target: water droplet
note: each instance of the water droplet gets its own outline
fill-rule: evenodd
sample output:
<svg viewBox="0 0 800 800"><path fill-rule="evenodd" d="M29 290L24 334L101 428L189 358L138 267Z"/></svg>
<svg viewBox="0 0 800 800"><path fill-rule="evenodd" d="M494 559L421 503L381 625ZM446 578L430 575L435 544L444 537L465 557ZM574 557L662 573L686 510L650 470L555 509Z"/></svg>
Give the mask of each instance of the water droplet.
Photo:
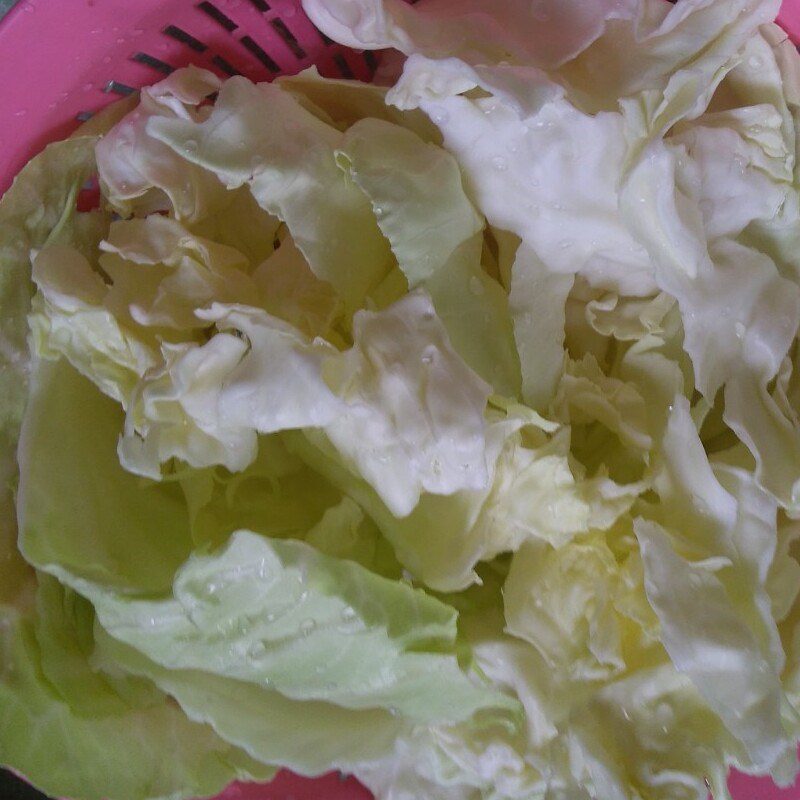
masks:
<svg viewBox="0 0 800 800"><path fill-rule="evenodd" d="M192 139L187 139L184 145L184 150L187 152L193 152L197 150L198 144L196 140Z"/></svg>
<svg viewBox="0 0 800 800"><path fill-rule="evenodd" d="M120 45L125 43L125 38L121 37L119 37L115 39L116 44Z"/></svg>
<svg viewBox="0 0 800 800"><path fill-rule="evenodd" d="M496 156L492 158L492 166L498 171L505 172L508 168L508 163L506 159L502 156Z"/></svg>
<svg viewBox="0 0 800 800"><path fill-rule="evenodd" d="M763 59L759 56L753 55L748 60L748 65L751 69L756 70L762 68L764 64Z"/></svg>
<svg viewBox="0 0 800 800"><path fill-rule="evenodd" d="M113 59L109 56L105 56L102 60L103 63L105 64L109 64L112 60Z"/></svg>
<svg viewBox="0 0 800 800"><path fill-rule="evenodd" d="M440 475L442 472L442 466L440 461L438 458L434 458L431 463L432 472L436 475Z"/></svg>
<svg viewBox="0 0 800 800"><path fill-rule="evenodd" d="M560 249L565 250L571 248L575 244L574 240L570 239L563 239L559 244Z"/></svg>
<svg viewBox="0 0 800 800"><path fill-rule="evenodd" d="M539 597L535 598L534 603L535 608L540 609L542 608L543 604L542 600Z"/></svg>
<svg viewBox="0 0 800 800"><path fill-rule="evenodd" d="M357 615L355 610L352 606L348 606L343 609L341 613L341 617L343 621L351 621L355 619Z"/></svg>
<svg viewBox="0 0 800 800"><path fill-rule="evenodd" d="M266 652L266 644L262 641L257 641L250 645L247 652L249 657L258 659L262 657Z"/></svg>
<svg viewBox="0 0 800 800"><path fill-rule="evenodd" d="M144 34L144 30L140 28L134 28L131 32L133 37L138 37Z"/></svg>
<svg viewBox="0 0 800 800"><path fill-rule="evenodd" d="M96 28L91 30L91 34L94 35L102 34L104 29L101 26L100 28Z"/></svg>
<svg viewBox="0 0 800 800"><path fill-rule="evenodd" d="M403 581L410 583L414 581L414 576L407 570L403 568L401 575Z"/></svg>
<svg viewBox="0 0 800 800"><path fill-rule="evenodd" d="M703 498L699 496L694 496L693 499L697 510L701 515L705 516L709 515L710 511L709 506Z"/></svg>
<svg viewBox="0 0 800 800"><path fill-rule="evenodd" d="M27 111L26 109L20 109L13 113L15 117L21 117L26 115Z"/></svg>
<svg viewBox="0 0 800 800"><path fill-rule="evenodd" d="M312 631L316 628L316 621L312 619L307 619L300 623L300 631L301 635L306 636L310 635Z"/></svg>
<svg viewBox="0 0 800 800"><path fill-rule="evenodd" d="M273 622L277 616L273 613L268 613L266 616L266 621L269 623Z"/></svg>
<svg viewBox="0 0 800 800"><path fill-rule="evenodd" d="M555 210L559 210L559 211L564 209L564 207L561 203L557 202L552 205Z"/></svg>
<svg viewBox="0 0 800 800"><path fill-rule="evenodd" d="M94 89L94 84L88 82L84 84L83 83L82 89L84 92L88 92Z"/></svg>
<svg viewBox="0 0 800 800"><path fill-rule="evenodd" d="M206 589L207 594L212 595L216 594L219 589L219 585L212 582L207 584Z"/></svg>
<svg viewBox="0 0 800 800"><path fill-rule="evenodd" d="M383 208L379 206L375 206L374 209L374 213L377 219L381 219L384 215L385 213Z"/></svg>
<svg viewBox="0 0 800 800"><path fill-rule="evenodd" d="M437 108L431 112L431 119L435 124L439 125L446 124L449 120L449 113L445 109L441 108Z"/></svg>
<svg viewBox="0 0 800 800"><path fill-rule="evenodd" d="M484 294L485 288L482 282L478 276L474 275L469 279L469 288L473 295L479 296Z"/></svg>
<svg viewBox="0 0 800 800"><path fill-rule="evenodd" d="M737 321L734 326L735 332L736 337L741 340L745 338L747 328L746 328L745 324L740 321Z"/></svg>
<svg viewBox="0 0 800 800"><path fill-rule="evenodd" d="M32 3L28 2L23 6L23 10L27 13L34 13L35 11L35 7Z"/></svg>
<svg viewBox="0 0 800 800"><path fill-rule="evenodd" d="M673 708L666 702L660 702L656 709L656 720L666 734L668 726L672 723L674 717Z"/></svg>
<svg viewBox="0 0 800 800"><path fill-rule="evenodd" d="M423 352L421 359L422 363L428 365L434 363L436 354L436 347L427 347Z"/></svg>
<svg viewBox="0 0 800 800"><path fill-rule="evenodd" d="M389 707L388 709L389 713L393 716L398 716L399 714L399 710L395 707Z"/></svg>

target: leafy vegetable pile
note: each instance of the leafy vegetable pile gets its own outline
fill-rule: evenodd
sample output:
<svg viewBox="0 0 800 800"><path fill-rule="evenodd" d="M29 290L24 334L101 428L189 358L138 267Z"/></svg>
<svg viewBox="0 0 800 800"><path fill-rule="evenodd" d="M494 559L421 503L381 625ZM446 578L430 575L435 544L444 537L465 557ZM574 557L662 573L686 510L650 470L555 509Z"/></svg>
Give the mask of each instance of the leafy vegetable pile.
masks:
<svg viewBox="0 0 800 800"><path fill-rule="evenodd" d="M266 85L182 69L31 161L0 204L0 436L3 468L0 546L0 758L54 796L138 800L212 795L233 779L264 780L282 765L304 774L351 771L383 800L679 800L724 794L728 766L792 782L800 733L800 366L796 338L800 316L800 57L775 25L776 0L446 0L305 0L306 11L327 36L357 48L395 48L378 71L384 86L323 79L313 70ZM99 210L76 211L77 193L95 173L102 191Z"/></svg>

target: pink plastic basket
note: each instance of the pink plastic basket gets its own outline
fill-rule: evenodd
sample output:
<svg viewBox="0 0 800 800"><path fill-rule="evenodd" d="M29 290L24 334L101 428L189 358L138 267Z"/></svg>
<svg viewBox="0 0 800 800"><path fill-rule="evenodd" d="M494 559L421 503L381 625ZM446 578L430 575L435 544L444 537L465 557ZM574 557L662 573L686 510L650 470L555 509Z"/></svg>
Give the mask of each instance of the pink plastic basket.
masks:
<svg viewBox="0 0 800 800"><path fill-rule="evenodd" d="M239 73L255 80L266 80L316 64L322 75L368 79L374 68L374 56L338 46L317 32L296 0L72 0L20 0L0 23L0 75L4 75L0 97L0 196L22 166L50 141L69 135L78 124L109 103L159 79L176 68L192 63L206 68L223 77ZM334 773L315 780L302 779L284 771L268 786L233 784L218 800L368 800L372 796L352 778L344 780ZM770 783L732 774L729 786L736 800L800 800L800 782L793 788L778 790ZM779 21L795 41L800 41L800 0L785 0Z"/></svg>

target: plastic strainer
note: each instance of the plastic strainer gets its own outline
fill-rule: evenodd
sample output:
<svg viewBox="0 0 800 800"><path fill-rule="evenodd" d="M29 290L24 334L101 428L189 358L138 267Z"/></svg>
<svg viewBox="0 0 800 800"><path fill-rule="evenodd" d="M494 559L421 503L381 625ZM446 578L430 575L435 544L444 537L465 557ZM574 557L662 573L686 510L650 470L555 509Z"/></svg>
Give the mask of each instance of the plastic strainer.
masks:
<svg viewBox="0 0 800 800"><path fill-rule="evenodd" d="M20 168L50 141L69 135L80 122L111 102L155 82L178 67L192 63L209 69L224 77L240 73L254 80L268 80L281 74L294 73L314 63L325 76L369 78L375 66L374 54L356 52L335 44L319 33L304 14L298 0L65 0L20 0L0 23L0 195L5 191ZM302 780L284 772L268 787L233 785L222 797L233 800L365 800L371 796L353 780L330 775L316 781ZM796 800L800 795L800 786L779 792L771 783L733 775L731 785L734 796ZM800 40L800 0L785 0L779 20L795 41Z"/></svg>

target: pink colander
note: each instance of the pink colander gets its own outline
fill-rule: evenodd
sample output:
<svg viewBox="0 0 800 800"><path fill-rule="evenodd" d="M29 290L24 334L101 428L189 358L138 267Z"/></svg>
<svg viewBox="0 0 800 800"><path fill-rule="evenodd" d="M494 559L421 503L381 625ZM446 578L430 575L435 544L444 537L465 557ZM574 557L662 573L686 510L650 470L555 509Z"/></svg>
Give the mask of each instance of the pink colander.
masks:
<svg viewBox="0 0 800 800"><path fill-rule="evenodd" d="M292 73L314 64L324 76L369 79L375 65L373 53L360 53L334 44L314 28L297 0L62 0L19 0L0 22L0 75L4 76L0 92L0 195L5 191L20 168L49 142L67 136L83 121L109 103L157 81L175 69L190 63L212 70L223 78L240 73L257 82ZM368 800L372 796L353 779L331 774L315 780L303 779L284 771L269 786L234 784L217 800ZM732 774L729 785L735 800L800 800L800 781L792 788L780 790L769 782ZM800 0L785 0L778 20L795 41L800 41ZM10 1L0 0L0 10Z"/></svg>

